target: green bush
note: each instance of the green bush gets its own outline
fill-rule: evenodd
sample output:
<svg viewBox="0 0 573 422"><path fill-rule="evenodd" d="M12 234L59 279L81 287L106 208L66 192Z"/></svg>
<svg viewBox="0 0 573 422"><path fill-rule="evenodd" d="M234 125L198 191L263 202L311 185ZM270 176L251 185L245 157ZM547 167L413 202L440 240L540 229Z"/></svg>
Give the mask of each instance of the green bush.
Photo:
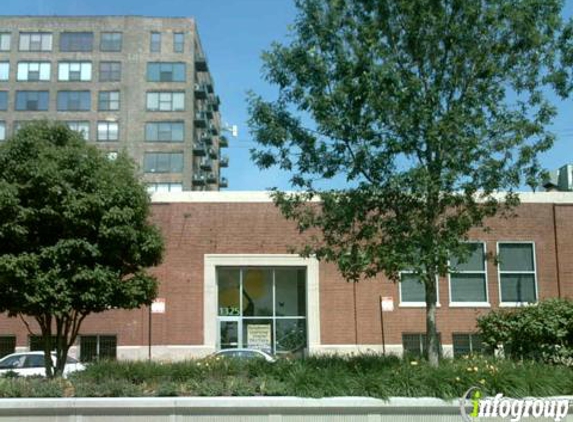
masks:
<svg viewBox="0 0 573 422"><path fill-rule="evenodd" d="M537 304L509 310L505 309L497 310L479 318L477 324L484 344L490 349L502 347L505 356L512 359L529 359L549 363L573 366L573 301L565 299L550 299Z"/></svg>

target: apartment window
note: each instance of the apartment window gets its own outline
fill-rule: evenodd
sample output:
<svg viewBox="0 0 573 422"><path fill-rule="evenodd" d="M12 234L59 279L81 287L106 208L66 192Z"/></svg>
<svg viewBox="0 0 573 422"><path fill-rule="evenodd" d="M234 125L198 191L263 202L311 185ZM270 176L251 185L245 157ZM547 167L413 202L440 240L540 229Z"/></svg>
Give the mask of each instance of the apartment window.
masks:
<svg viewBox="0 0 573 422"><path fill-rule="evenodd" d="M146 133L145 140L151 142L183 142L184 138L184 122L150 122L146 124Z"/></svg>
<svg viewBox="0 0 573 422"><path fill-rule="evenodd" d="M28 32L26 33L20 33L19 42L19 51L52 51L52 33L44 33L38 32L34 33Z"/></svg>
<svg viewBox="0 0 573 422"><path fill-rule="evenodd" d="M115 111L119 110L120 106L120 91L100 91L98 97L98 109L101 111Z"/></svg>
<svg viewBox="0 0 573 422"><path fill-rule="evenodd" d="M449 276L450 286L450 301L453 303L469 304L470 303L488 303L486 267L485 262L485 244L480 242L468 244L470 250L470 254L466 262L462 262L453 257L450 260L451 272Z"/></svg>
<svg viewBox="0 0 573 422"><path fill-rule="evenodd" d="M20 111L47 111L49 102L49 91L16 91L16 97L15 110Z"/></svg>
<svg viewBox="0 0 573 422"><path fill-rule="evenodd" d="M117 355L117 335L82 335L80 338L80 362L91 362L99 360L115 360Z"/></svg>
<svg viewBox="0 0 573 422"><path fill-rule="evenodd" d="M0 336L0 358L13 353L15 352L16 342L16 337L12 335L4 335Z"/></svg>
<svg viewBox="0 0 573 422"><path fill-rule="evenodd" d="M0 91L0 111L6 111L8 107L8 91Z"/></svg>
<svg viewBox="0 0 573 422"><path fill-rule="evenodd" d="M174 182L176 183L154 183L148 184L148 185L147 189L148 193L161 192L182 192L183 188L183 187L182 183Z"/></svg>
<svg viewBox="0 0 573 422"><path fill-rule="evenodd" d="M121 81L121 62L100 62L100 71L99 80L102 82L106 82Z"/></svg>
<svg viewBox="0 0 573 422"><path fill-rule="evenodd" d="M0 33L0 51L10 51L11 47L11 34L9 33Z"/></svg>
<svg viewBox="0 0 573 422"><path fill-rule="evenodd" d="M17 68L17 81L49 81L51 72L51 62L19 62Z"/></svg>
<svg viewBox="0 0 573 422"><path fill-rule="evenodd" d="M72 130L81 134L84 139L84 140L89 141L90 125L89 121L67 121L66 124L70 130Z"/></svg>
<svg viewBox="0 0 573 422"><path fill-rule="evenodd" d="M484 352L480 334L471 333L452 333L453 347L453 355L457 358L473 354L479 354Z"/></svg>
<svg viewBox="0 0 573 422"><path fill-rule="evenodd" d="M6 122L4 121L0 121L0 141L2 141L6 140Z"/></svg>
<svg viewBox="0 0 573 422"><path fill-rule="evenodd" d="M156 62L148 63L147 68L147 80L150 82L185 82L186 78L186 68L185 63L176 63L166 62L162 63Z"/></svg>
<svg viewBox="0 0 573 422"><path fill-rule="evenodd" d="M91 52L93 49L93 32L62 32L60 35L60 51L67 52Z"/></svg>
<svg viewBox="0 0 573 422"><path fill-rule="evenodd" d="M119 122L114 122L100 121L97 125L97 141L109 142L118 141L119 137Z"/></svg>
<svg viewBox="0 0 573 422"><path fill-rule="evenodd" d="M9 79L10 67L10 63L8 62L0 62L0 81L8 81Z"/></svg>
<svg viewBox="0 0 573 422"><path fill-rule="evenodd" d="M157 32L151 32L150 37L150 52L160 52L161 50L161 33Z"/></svg>
<svg viewBox="0 0 573 422"><path fill-rule="evenodd" d="M92 62L61 62L58 66L58 77L59 81L91 81L92 77Z"/></svg>
<svg viewBox="0 0 573 422"><path fill-rule="evenodd" d="M173 48L174 52L179 53L183 53L184 51L184 33L177 32L173 34Z"/></svg>
<svg viewBox="0 0 573 422"><path fill-rule="evenodd" d="M184 111L185 108L184 103L184 92L147 92L147 111Z"/></svg>
<svg viewBox="0 0 573 422"><path fill-rule="evenodd" d="M500 287L500 298L502 303L518 304L521 303L532 303L537 301L535 250L533 243L525 242L504 242L498 244L498 253L499 263L498 267Z"/></svg>
<svg viewBox="0 0 573 422"><path fill-rule="evenodd" d="M59 91L57 97L57 111L89 111L91 108L91 91Z"/></svg>
<svg viewBox="0 0 573 422"><path fill-rule="evenodd" d="M425 286L417 275L409 272L403 272L399 275L401 280L399 284L400 294L400 304L405 304L425 306Z"/></svg>
<svg viewBox="0 0 573 422"><path fill-rule="evenodd" d="M144 171L147 173L181 173L183 170L183 152L155 152L153 153L145 153L144 160Z"/></svg>
<svg viewBox="0 0 573 422"><path fill-rule="evenodd" d="M122 32L102 32L100 42L100 50L106 52L120 52L122 49Z"/></svg>
<svg viewBox="0 0 573 422"><path fill-rule="evenodd" d="M404 354L405 355L421 357L426 355L426 333L402 333L402 342ZM438 341L440 350L441 352L441 333L438 333Z"/></svg>

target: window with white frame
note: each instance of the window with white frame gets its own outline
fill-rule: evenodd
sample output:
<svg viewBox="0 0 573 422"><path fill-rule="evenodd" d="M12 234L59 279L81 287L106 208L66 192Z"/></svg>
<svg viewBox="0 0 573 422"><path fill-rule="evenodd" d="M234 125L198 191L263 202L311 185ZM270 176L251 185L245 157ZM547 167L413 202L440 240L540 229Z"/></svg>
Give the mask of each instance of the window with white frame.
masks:
<svg viewBox="0 0 573 422"><path fill-rule="evenodd" d="M120 107L120 91L100 91L98 97L98 109L101 111L118 111Z"/></svg>
<svg viewBox="0 0 573 422"><path fill-rule="evenodd" d="M19 51L52 51L52 33L34 32L22 32L19 36Z"/></svg>
<svg viewBox="0 0 573 422"><path fill-rule="evenodd" d="M10 68L10 63L6 61L4 62L0 62L0 81L7 81L9 80Z"/></svg>
<svg viewBox="0 0 573 422"><path fill-rule="evenodd" d="M0 51L10 51L11 47L11 33L2 32L4 33L0 33Z"/></svg>
<svg viewBox="0 0 573 422"><path fill-rule="evenodd" d="M185 109L184 92L175 92L170 91L166 92L147 92L147 111L184 111Z"/></svg>
<svg viewBox="0 0 573 422"><path fill-rule="evenodd" d="M17 69L17 81L49 81L51 72L51 62L19 62Z"/></svg>
<svg viewBox="0 0 573 422"><path fill-rule="evenodd" d="M0 121L0 141L2 141L6 140L6 122L4 121Z"/></svg>
<svg viewBox="0 0 573 422"><path fill-rule="evenodd" d="M101 121L97 123L97 141L109 142L118 141L119 137L119 123L110 121Z"/></svg>
<svg viewBox="0 0 573 422"><path fill-rule="evenodd" d="M92 77L92 62L62 62L58 64L58 81L91 81Z"/></svg>
<svg viewBox="0 0 573 422"><path fill-rule="evenodd" d="M472 242L467 245L469 249L469 255L465 261L458 260L456 257L450 257L450 263L451 271L449 275L450 291L450 302L463 304L476 303L488 303L487 282L485 259L485 244L481 242Z"/></svg>
<svg viewBox="0 0 573 422"><path fill-rule="evenodd" d="M84 140L88 141L89 139L90 127L90 122L88 121L67 121L66 124L70 130L76 131L77 132L81 134L84 139Z"/></svg>
<svg viewBox="0 0 573 422"><path fill-rule="evenodd" d="M498 266L500 289L500 302L510 304L533 303L537 301L536 267L535 260L535 250L533 242L500 242L498 245L498 258L499 262Z"/></svg>
<svg viewBox="0 0 573 422"><path fill-rule="evenodd" d="M400 295L400 304L407 304L425 306L426 299L425 286L420 280L419 276L410 272L400 272L400 279L399 287Z"/></svg>

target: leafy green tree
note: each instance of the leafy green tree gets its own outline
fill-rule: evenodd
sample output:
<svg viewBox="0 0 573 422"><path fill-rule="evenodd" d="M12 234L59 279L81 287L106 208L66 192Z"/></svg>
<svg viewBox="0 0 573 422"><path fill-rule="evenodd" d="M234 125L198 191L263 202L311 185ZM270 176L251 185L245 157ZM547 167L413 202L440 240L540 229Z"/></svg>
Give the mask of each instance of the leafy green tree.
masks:
<svg viewBox="0 0 573 422"><path fill-rule="evenodd" d="M437 276L448 274L450 255L465 261L470 249L464 244L472 227L487 227L487 218L507 211L519 202L514 190L524 183L536 187L541 171L537 157L553 145L554 136L545 129L557 112L546 98L544 87L551 84L565 97L571 87L571 25L562 23L560 0L494 0L474 1L452 0L296 0L298 12L288 44L275 44L263 55L265 79L278 88L278 97L270 102L252 93L249 99L251 130L259 146L251 152L255 163L262 168L276 166L293 174L291 181L298 193L275 192L275 200L285 216L297 222L300 230L315 234L301 252L336 263L347 280L356 281L383 273L398 282L400 270L413 270L425 285L426 303L427 350L430 363L437 366L439 348L436 323ZM321 189L318 182L335 178L347 180L346 189ZM319 196L321 202L309 204Z"/></svg>
<svg viewBox="0 0 573 422"><path fill-rule="evenodd" d="M85 143L81 136L61 124L46 121L27 125L0 147L0 312L7 312L9 316L32 317L39 325L44 343L46 373L49 377L62 375L69 348L74 344L82 323L87 315L115 308L136 308L150 303L156 294L157 280L144 269L159 264L164 245L158 229L149 222L150 202L144 186L138 179L134 163L121 153L113 162L102 151ZM50 355L54 334L57 364L53 365Z"/></svg>

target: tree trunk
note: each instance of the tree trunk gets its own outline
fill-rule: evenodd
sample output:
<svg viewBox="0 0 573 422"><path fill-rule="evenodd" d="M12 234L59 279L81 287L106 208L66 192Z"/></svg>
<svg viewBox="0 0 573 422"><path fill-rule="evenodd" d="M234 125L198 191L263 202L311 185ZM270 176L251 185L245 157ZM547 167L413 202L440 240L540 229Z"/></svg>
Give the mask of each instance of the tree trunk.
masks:
<svg viewBox="0 0 573 422"><path fill-rule="evenodd" d="M425 282L426 304L426 351L429 364L433 367L437 367L439 363L440 351L439 339L438 337L436 320L437 298L437 291L436 274L432 273L427 275Z"/></svg>

